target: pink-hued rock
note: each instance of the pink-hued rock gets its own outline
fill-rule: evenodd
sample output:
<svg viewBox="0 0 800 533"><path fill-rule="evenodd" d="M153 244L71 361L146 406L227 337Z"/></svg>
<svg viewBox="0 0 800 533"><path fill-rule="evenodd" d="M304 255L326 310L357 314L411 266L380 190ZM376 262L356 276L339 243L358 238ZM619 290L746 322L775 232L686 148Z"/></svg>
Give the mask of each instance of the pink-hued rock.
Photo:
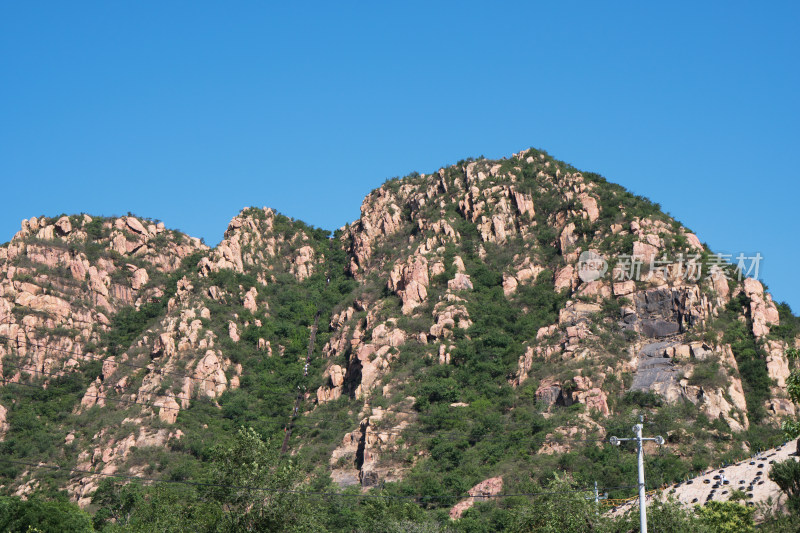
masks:
<svg viewBox="0 0 800 533"><path fill-rule="evenodd" d="M632 294L636 289L636 283L632 280L622 282L614 283L613 286L613 292L615 296L626 296Z"/></svg>
<svg viewBox="0 0 800 533"><path fill-rule="evenodd" d="M504 294L505 296L509 296L515 292L516 292L518 285L517 279L513 276L505 274L503 277L503 285L502 283Z"/></svg>
<svg viewBox="0 0 800 533"><path fill-rule="evenodd" d="M562 255L566 256L570 250L575 244L577 241L577 237L575 234L576 227L574 223L571 222L565 226L559 238L559 244Z"/></svg>
<svg viewBox="0 0 800 533"><path fill-rule="evenodd" d="M57 316L60 320L64 320L69 316L71 309L69 303L59 297L48 295L35 295L24 292L18 293L14 301L17 305L30 308L36 311Z"/></svg>
<svg viewBox="0 0 800 533"><path fill-rule="evenodd" d="M7 410L4 406L0 405L0 441L3 440L9 428L9 425L7 421Z"/></svg>
<svg viewBox="0 0 800 533"><path fill-rule="evenodd" d="M257 311L257 303L256 299L258 295L258 291L255 287L251 287L244 296L243 307L248 310L254 313Z"/></svg>
<svg viewBox="0 0 800 533"><path fill-rule="evenodd" d="M84 281L89 268L88 262L77 257L70 261L70 265L69 265L71 274L74 279L80 281Z"/></svg>
<svg viewBox="0 0 800 533"><path fill-rule="evenodd" d="M523 215L527 215L533 217L535 214L533 201L530 195L521 193L517 191L512 191L512 197L519 213Z"/></svg>
<svg viewBox="0 0 800 533"><path fill-rule="evenodd" d="M570 442L584 440L591 432L595 435L598 441L596 445L600 446L605 434L604 428L596 422L586 413L579 413L577 419L577 425L573 422L566 426L557 427L553 432L545 436L547 442L536 452L540 455L549 455L566 453L573 449L575 445ZM552 442L553 439L562 440L565 442Z"/></svg>
<svg viewBox="0 0 800 533"><path fill-rule="evenodd" d="M444 273L446 269L444 263L441 261L435 261L430 267L430 275L434 277L440 275Z"/></svg>
<svg viewBox="0 0 800 533"><path fill-rule="evenodd" d="M213 398L217 397L225 391L228 381L221 363L214 351L208 350L203 358L198 363L195 369L193 377L198 388L200 394Z"/></svg>
<svg viewBox="0 0 800 533"><path fill-rule="evenodd" d="M451 355L447 347L443 344L439 346L438 356L440 365L450 364L451 360Z"/></svg>
<svg viewBox="0 0 800 533"><path fill-rule="evenodd" d="M344 384L345 370L341 366L337 365L332 365L329 370L330 380L333 387L340 387Z"/></svg>
<svg viewBox="0 0 800 533"><path fill-rule="evenodd" d="M528 346L523 354L519 356L517 369L513 378L508 381L514 387L518 387L527 380L529 371L532 366L534 355L536 353L532 347Z"/></svg>
<svg viewBox="0 0 800 533"><path fill-rule="evenodd" d="M549 407L555 405L562 397L562 388L559 382L548 379L543 379L535 392L536 404Z"/></svg>
<svg viewBox="0 0 800 533"><path fill-rule="evenodd" d="M146 269L142 268L137 268L133 273L131 281L131 287L135 290L139 290L146 285L149 281L149 276Z"/></svg>
<svg viewBox="0 0 800 533"><path fill-rule="evenodd" d="M154 342L151 354L152 357L156 357L161 356L170 357L174 355L176 349L175 340L170 333L164 332L157 336Z"/></svg>
<svg viewBox="0 0 800 533"><path fill-rule="evenodd" d="M413 309L420 305L423 301L427 299L427 288L429 284L428 269L427 259L423 256L411 256L406 263L396 264L391 272L388 284L389 288L398 294L403 302L402 309L403 314L410 314Z"/></svg>
<svg viewBox="0 0 800 533"><path fill-rule="evenodd" d="M382 369L386 363L378 354L382 351L384 354L390 350L388 346L383 347L379 350L372 344L366 344L360 346L356 352L356 358L361 367L361 383L357 388L355 397L360 398L375 385Z"/></svg>
<svg viewBox="0 0 800 533"><path fill-rule="evenodd" d="M98 383L99 379L90 384L85 394L81 401L81 407L85 408L89 408L95 405L103 405L103 400L100 387Z"/></svg>
<svg viewBox="0 0 800 533"><path fill-rule="evenodd" d="M763 286L758 280L751 278L744 279L744 291L750 300L750 317L752 324L753 334L758 338L768 335L770 331L770 325L779 325L779 315L777 309L770 295L764 293Z"/></svg>
<svg viewBox="0 0 800 533"><path fill-rule="evenodd" d="M448 288L452 290L464 291L473 289L473 285L470 279L469 275L458 272L455 274L454 278L448 281Z"/></svg>
<svg viewBox="0 0 800 533"><path fill-rule="evenodd" d="M574 268L570 263L557 271L555 276L554 287L557 292L567 288L571 290L574 286L575 280Z"/></svg>
<svg viewBox="0 0 800 533"><path fill-rule="evenodd" d="M342 393L342 387L336 387L332 388L324 386L322 386L317 389L316 394L317 403L321 404L336 400L341 397Z"/></svg>
<svg viewBox="0 0 800 533"><path fill-rule="evenodd" d="M599 217L599 209L598 204L596 199L587 193L583 193L578 196L578 198L583 206L583 210L591 222L596 221Z"/></svg>
<svg viewBox="0 0 800 533"><path fill-rule="evenodd" d="M435 305L433 314L435 322L431 327L429 331L431 336L435 338L446 338L451 336L454 328L467 329L472 325L468 312L463 299L449 292L444 299Z"/></svg>
<svg viewBox="0 0 800 533"><path fill-rule="evenodd" d="M315 254L314 249L310 246L307 245L300 248L297 255L292 262L292 272L300 282L302 281L314 273L314 264Z"/></svg>
<svg viewBox="0 0 800 533"><path fill-rule="evenodd" d="M727 303L730 291L728 281L721 270L716 267L712 267L711 274L711 279L714 290L722 303Z"/></svg>
<svg viewBox="0 0 800 533"><path fill-rule="evenodd" d="M374 248L378 242L398 231L402 225L402 210L398 204L398 199L393 192L382 187L369 194L364 200L361 207L361 218L350 228L350 234L353 240L352 251L355 257L350 267L351 271L355 274L369 263Z"/></svg>
<svg viewBox="0 0 800 533"><path fill-rule="evenodd" d="M654 245L650 243L639 241L633 243L633 250L632 259L640 261L644 264L649 264L652 259L655 258L658 252L658 248Z"/></svg>
<svg viewBox="0 0 800 533"><path fill-rule="evenodd" d="M54 225L56 229L60 235L65 236L72 232L72 226L70 221L67 216L62 216Z"/></svg>
<svg viewBox="0 0 800 533"><path fill-rule="evenodd" d="M757 279L751 278L745 278L743 284L745 293L749 298L756 295L763 296L763 285Z"/></svg>
<svg viewBox="0 0 800 533"><path fill-rule="evenodd" d="M593 388L586 391L581 391L573 393L573 397L575 401L585 404L589 409L598 411L604 416L610 416L610 411L606 394L599 388Z"/></svg>
<svg viewBox="0 0 800 533"><path fill-rule="evenodd" d="M240 338L238 331L238 326L233 322L229 322L228 328L229 336L234 342L239 342Z"/></svg>
<svg viewBox="0 0 800 533"><path fill-rule="evenodd" d="M554 334L554 333L558 331L558 324L554 324L549 326L545 326L538 329L536 336L536 339L539 340Z"/></svg>
<svg viewBox="0 0 800 533"><path fill-rule="evenodd" d="M789 376L790 372L788 359L785 353L787 346L783 341L779 341L769 340L765 347L767 352L766 363L768 374L771 379L775 380L779 388L784 389L786 385L786 380Z"/></svg>
<svg viewBox="0 0 800 533"><path fill-rule="evenodd" d="M468 491L469 498L463 500L458 503L451 509L449 514L451 519L455 520L461 518L464 512L470 508L478 501L488 500L493 497L501 493L503 489L503 482L502 477L498 477L490 478L479 483Z"/></svg>
<svg viewBox="0 0 800 533"><path fill-rule="evenodd" d="M796 409L794 405L790 400L783 398L772 398L767 401L766 406L767 409L774 418L778 419L783 418L788 416L793 417L796 415Z"/></svg>
<svg viewBox="0 0 800 533"><path fill-rule="evenodd" d="M387 327L387 323L382 323L375 327L372 332L372 343L379 347L384 346L398 347L405 343L407 335L404 331L393 327Z"/></svg>
<svg viewBox="0 0 800 533"><path fill-rule="evenodd" d="M529 258L526 258L516 272L515 276L519 282L535 281L539 274L545 270L542 266L531 263Z"/></svg>
<svg viewBox="0 0 800 533"><path fill-rule="evenodd" d="M608 284L602 281L596 280L582 285L577 292L578 296L587 297L598 299L605 299L611 297L611 289Z"/></svg>
<svg viewBox="0 0 800 533"><path fill-rule="evenodd" d="M113 375L117 368L117 364L114 359L114 357L111 357L103 361L102 368L102 375L104 382L108 379Z"/></svg>
<svg viewBox="0 0 800 533"><path fill-rule="evenodd" d="M159 414L159 419L164 422L172 424L176 422L180 408L180 406L174 398L170 396L155 403L160 407Z"/></svg>
<svg viewBox="0 0 800 533"><path fill-rule="evenodd" d="M125 221L128 227L135 232L140 234L145 235L147 232L145 228L139 220L133 217L127 217Z"/></svg>
<svg viewBox="0 0 800 533"><path fill-rule="evenodd" d="M687 241L692 248L698 251L702 251L704 248L698 237L693 233L686 233L686 237Z"/></svg>

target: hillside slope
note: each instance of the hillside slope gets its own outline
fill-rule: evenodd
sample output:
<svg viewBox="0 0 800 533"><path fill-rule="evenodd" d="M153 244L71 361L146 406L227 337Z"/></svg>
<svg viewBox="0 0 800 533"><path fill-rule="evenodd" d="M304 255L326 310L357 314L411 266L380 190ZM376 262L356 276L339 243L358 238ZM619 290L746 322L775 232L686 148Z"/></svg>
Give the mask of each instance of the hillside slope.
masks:
<svg viewBox="0 0 800 533"><path fill-rule="evenodd" d="M105 474L187 481L205 478L210 451L231 441L237 428L246 425L277 442L284 439L305 480L324 491L357 485L422 498L426 509L448 511L473 487L488 479L488 492L526 493L546 484L556 472L568 472L581 487L597 481L615 496L629 496L636 466L632 453L602 444L608 435L626 436L640 413L647 417L647 432L663 434L669 442L649 459L648 478L655 486L677 481L712 464L728 463L783 441L779 423L795 411L784 390L790 367L786 349L800 345L798 320L754 279L745 277L657 206L592 173L583 173L534 149L500 160L467 160L430 174L389 180L364 199L359 220L332 234L266 209L246 208L231 221L220 244L211 250L197 240L132 215L111 220L84 215L29 219L0 253L0 355L4 384L0 391L1 475L7 491L18 495L63 490L88 509ZM492 505L480 505L468 513L490 516ZM60 465L60 470L36 469L37 464ZM457 517L472 503L471 499L453 511Z"/></svg>

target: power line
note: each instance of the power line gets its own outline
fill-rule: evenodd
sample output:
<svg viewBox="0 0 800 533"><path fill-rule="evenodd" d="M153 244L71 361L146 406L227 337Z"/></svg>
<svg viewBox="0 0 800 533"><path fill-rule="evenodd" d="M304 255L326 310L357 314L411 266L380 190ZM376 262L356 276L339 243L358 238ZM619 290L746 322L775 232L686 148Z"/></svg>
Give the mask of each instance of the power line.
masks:
<svg viewBox="0 0 800 533"><path fill-rule="evenodd" d="M407 436L411 437L418 436L426 436L432 438L440 438L456 436L472 437L471 434L463 432L429 432L418 430L399 431L374 429L372 432L377 435L386 434L392 434L400 436ZM540 440L542 444L564 444L581 442L586 443L594 442L599 443L605 442L603 438L595 437L593 438L572 439L568 438L559 439L554 438ZM491 432L476 436L477 438L481 439L494 436L503 436L503 433L497 432ZM304 426L304 429L320 429L313 426Z"/></svg>
<svg viewBox="0 0 800 533"><path fill-rule="evenodd" d="M95 472L57 465L38 464L5 458L0 458L1 462L56 471L72 472L92 476L98 476L156 483L163 483L211 488L221 488L262 492L294 494L301 496L344 497L389 499L418 501L427 500L435 500L472 497L468 492L460 495L425 496L407 495L394 495L328 492L284 489L277 489L265 487L231 485L187 480L179 480L147 478L130 475ZM571 494L587 492L593 492L593 488L562 491L544 491L528 493L504 493L493 495L481 495L476 498L492 498L497 499L509 497L530 497L561 494ZM601 490L607 491L636 488L632 486L605 487Z"/></svg>
<svg viewBox="0 0 800 533"><path fill-rule="evenodd" d="M464 430L429 431L414 429L382 429L371 426L366 427L376 434L382 434L413 435L418 434L431 437L456 436L474 437L472 431ZM552 437L549 439L544 439L544 442L555 443L578 442L605 442L604 438L596 437L589 437L578 439L566 437L562 438ZM335 419L320 417L313 417L309 415L305 415L297 421L300 422L309 419L319 420L323 422L334 423ZM506 426L501 429L504 431L512 431L518 429L530 429L530 426L523 425ZM491 431L477 436L481 438L491 436L504 435L499 431ZM309 425L303 427L306 429L322 429L315 426ZM582 429L575 426L560 426L577 429ZM352 431L359 431L358 428Z"/></svg>

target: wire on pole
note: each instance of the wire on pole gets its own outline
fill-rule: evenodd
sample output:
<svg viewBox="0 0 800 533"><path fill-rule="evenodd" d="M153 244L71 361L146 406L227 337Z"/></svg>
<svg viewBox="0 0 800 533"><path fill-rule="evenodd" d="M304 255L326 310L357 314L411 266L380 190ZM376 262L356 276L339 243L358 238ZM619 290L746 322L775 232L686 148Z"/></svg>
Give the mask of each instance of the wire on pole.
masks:
<svg viewBox="0 0 800 533"><path fill-rule="evenodd" d="M643 445L644 441L653 441L659 446L663 445L664 441L663 437L659 435L653 438L646 438L642 437L643 424L644 424L643 416L640 416L640 422L632 427L635 437L631 438L621 438L614 436L610 437L609 442L613 445L617 446L626 441L636 441L637 445L638 479L639 502L640 512L640 533L647 533L646 502L646 494L644 468L644 454Z"/></svg>

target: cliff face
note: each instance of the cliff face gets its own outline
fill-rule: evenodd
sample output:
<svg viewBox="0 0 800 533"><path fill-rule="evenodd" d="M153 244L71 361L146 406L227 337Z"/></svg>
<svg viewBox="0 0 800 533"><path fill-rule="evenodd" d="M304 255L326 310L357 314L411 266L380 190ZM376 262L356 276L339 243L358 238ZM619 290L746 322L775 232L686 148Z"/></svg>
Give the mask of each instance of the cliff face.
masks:
<svg viewBox="0 0 800 533"><path fill-rule="evenodd" d="M21 372L38 372L45 376L69 373L84 359L105 355L96 348L103 333L109 330L113 316L124 307L138 307L164 294L166 276L178 268L183 258L207 248L197 240L165 229L163 224L144 221L131 216L114 219L98 219L83 215L55 219L33 218L22 222L22 228L6 246L0 248L0 336L0 353L6 366L3 374L6 379L18 380Z"/></svg>
<svg viewBox="0 0 800 533"><path fill-rule="evenodd" d="M790 368L785 349L797 344L796 320L755 279L745 279L705 247L695 235L651 204L594 174L584 173L530 149L503 160L469 160L434 172L388 181L364 200L359 220L332 235L266 209L247 208L231 221L220 244L211 250L194 239L132 216L106 220L85 215L23 221L21 231L0 250L0 359L4 381L0 413L5 456L60 464L79 471L45 478L23 466L4 471L8 486L21 495L45 486L67 488L74 499L87 506L100 480L90 473L176 476L201 471L204 450L226 439L235 426L250 425L268 435L290 427L289 447L312 475L328 475L341 486L412 482L446 476L467 488L495 476L511 488L562 460L581 476L589 467L569 462L577 450L590 449L612 428L625 427L635 413L646 413L668 433L671 452L686 466L662 472L665 479L729 454L744 453L757 435L778 440L777 424L795 410L783 391ZM43 407L45 390L65 391L56 413ZM34 454L27 446L39 430L49 438Z"/></svg>

